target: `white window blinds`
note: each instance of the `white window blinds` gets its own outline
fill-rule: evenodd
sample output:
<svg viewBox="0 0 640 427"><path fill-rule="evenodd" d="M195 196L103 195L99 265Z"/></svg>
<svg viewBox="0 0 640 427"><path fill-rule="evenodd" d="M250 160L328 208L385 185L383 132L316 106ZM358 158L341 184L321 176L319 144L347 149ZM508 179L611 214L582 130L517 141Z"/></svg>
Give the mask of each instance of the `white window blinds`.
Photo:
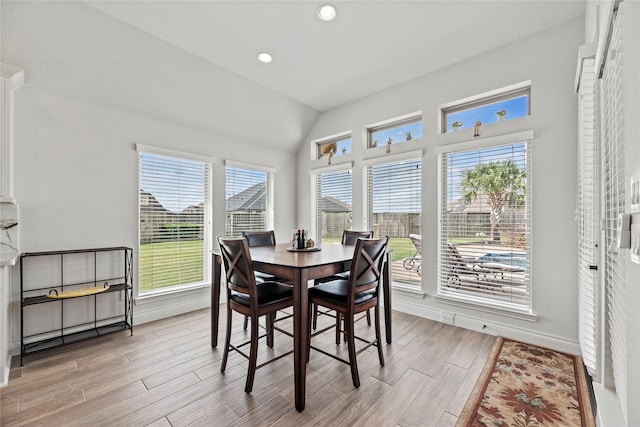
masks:
<svg viewBox="0 0 640 427"><path fill-rule="evenodd" d="M366 214L365 229L374 231L374 237L388 236L391 253L392 262L411 259L415 261L406 268L398 266L392 270L393 283L404 283L409 285L420 286L420 248L412 242L419 242L421 237L421 225L422 165L421 158L404 158L393 161L385 159L376 159L375 162L386 162L367 165L365 171L365 186ZM411 241L410 235L418 240Z"/></svg>
<svg viewBox="0 0 640 427"><path fill-rule="evenodd" d="M626 302L627 285L626 281L625 256L616 248L618 214L625 212L625 166L624 149L625 133L624 120L623 63L624 55L622 33L622 25L624 5L623 1L614 20L609 49L601 81L600 100L602 155L603 190L603 221L605 238L604 247L605 252L604 281L606 292L611 361L615 390L621 406L623 415L627 416L627 323L626 313L628 309Z"/></svg>
<svg viewBox="0 0 640 427"><path fill-rule="evenodd" d="M273 219L272 215L273 209L273 172L248 167L241 167L228 163L226 169L226 236L231 237L240 237L243 231L267 231L273 229Z"/></svg>
<svg viewBox="0 0 640 427"><path fill-rule="evenodd" d="M530 142L524 141L510 144L443 153L441 157L441 177L439 267L439 295L502 308L530 311L531 190L527 180L531 169Z"/></svg>
<svg viewBox="0 0 640 427"><path fill-rule="evenodd" d="M210 164L206 162L141 151L139 155L139 271L139 289L140 293L171 287L204 282L208 276L208 264L210 212Z"/></svg>
<svg viewBox="0 0 640 427"><path fill-rule="evenodd" d="M314 226L316 243L340 242L342 237L343 230L350 230L352 222L352 173L350 168L341 170L329 171L322 173L312 174L312 179L315 185L315 205Z"/></svg>
<svg viewBox="0 0 640 427"><path fill-rule="evenodd" d="M578 110L579 123L578 130L578 202L577 210L578 238L579 336L582 358L591 375L597 378L599 371L599 311L598 271L591 267L596 265L598 260L598 221L597 178L598 158L596 146L595 78L595 62L592 58L582 60L582 70L580 78Z"/></svg>

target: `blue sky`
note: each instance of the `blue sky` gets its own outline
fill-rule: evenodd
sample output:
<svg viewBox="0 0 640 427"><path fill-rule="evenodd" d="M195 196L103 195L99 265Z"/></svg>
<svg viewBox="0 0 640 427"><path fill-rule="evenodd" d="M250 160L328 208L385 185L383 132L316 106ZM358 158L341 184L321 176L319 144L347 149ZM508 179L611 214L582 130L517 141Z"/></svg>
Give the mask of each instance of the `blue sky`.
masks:
<svg viewBox="0 0 640 427"><path fill-rule="evenodd" d="M495 113L504 109L507 113L505 120L526 116L527 114L527 95L518 97L507 100L481 106L453 113L447 114L447 132L453 131L452 123L459 120L463 124L459 129L473 128L476 121L480 120L484 124L494 123L499 120Z"/></svg>

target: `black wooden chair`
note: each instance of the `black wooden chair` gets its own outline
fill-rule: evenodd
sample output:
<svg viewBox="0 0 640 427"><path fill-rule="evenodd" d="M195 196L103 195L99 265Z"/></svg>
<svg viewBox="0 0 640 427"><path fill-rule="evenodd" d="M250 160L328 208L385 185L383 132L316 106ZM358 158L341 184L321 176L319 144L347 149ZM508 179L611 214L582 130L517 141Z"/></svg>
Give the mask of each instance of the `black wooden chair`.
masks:
<svg viewBox="0 0 640 427"><path fill-rule="evenodd" d="M254 231L250 232L246 231L242 231L242 237L246 239L249 247L271 246L275 246L276 244L275 234L273 230L268 231ZM283 283L289 283L290 281L286 279L277 277L266 273L258 272L254 272L256 279L258 285L265 281L275 281ZM248 317L245 315L243 327L246 331L248 327Z"/></svg>
<svg viewBox="0 0 640 427"><path fill-rule="evenodd" d="M343 230L341 245L355 246L359 238L373 238L373 231L363 231ZM342 273L338 273L335 275L320 279L314 280L314 286L324 282L326 282L338 279L343 279L348 280L350 272L348 271ZM317 306L314 306L313 311L313 322L312 327L314 331L317 327L317 320L318 314L333 316L329 311L319 312ZM370 312L367 310L366 315L367 323L370 327L371 321ZM339 334L339 326L336 329L336 343L338 344L340 339ZM336 317L336 321L340 322L339 313Z"/></svg>
<svg viewBox="0 0 640 427"><path fill-rule="evenodd" d="M336 311L344 320L344 330L348 347L349 361L345 360L333 354L312 346L311 341L312 337L322 333L335 326L330 326L311 334L311 317L308 322L308 359L311 348L349 365L351 369L352 380L355 387L359 387L360 383L356 360L356 356L371 346L377 346L380 365L384 367L384 360L381 342L379 297L382 274L387 248L388 237L378 239L359 239L356 244L349 279L338 279L315 286L309 289L309 309L314 305L322 306ZM374 317L375 339L369 340L355 336L355 315L366 311L374 308ZM366 344L356 351L355 343L356 338ZM336 322L335 327L339 327L340 323Z"/></svg>
<svg viewBox="0 0 640 427"><path fill-rule="evenodd" d="M293 335L274 326L276 311L293 306L293 294L291 286L273 281L266 281L257 286L248 245L245 239L225 239L217 237L225 270L227 287L227 321L225 345L221 366L221 372L225 372L229 351L234 350L249 360L245 392L249 393L252 389L256 370L274 361L291 354L292 350L257 366L258 340L264 337L273 344L274 329L291 336ZM239 344L232 344L231 339L233 310L237 312L251 318L250 340ZM267 332L259 337L259 325L258 320L260 316L267 316ZM247 345L251 346L248 355L240 349Z"/></svg>

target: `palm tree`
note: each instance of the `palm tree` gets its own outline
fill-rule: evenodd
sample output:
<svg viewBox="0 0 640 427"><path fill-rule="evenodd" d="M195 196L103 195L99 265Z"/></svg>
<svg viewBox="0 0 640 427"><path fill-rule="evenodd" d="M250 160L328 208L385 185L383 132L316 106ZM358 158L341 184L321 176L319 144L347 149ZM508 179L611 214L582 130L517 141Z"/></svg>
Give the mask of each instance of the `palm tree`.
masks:
<svg viewBox="0 0 640 427"><path fill-rule="evenodd" d="M492 232L492 240L500 241L500 223L503 210L505 206L517 207L524 206L526 185L526 172L518 168L514 161L509 160L480 164L470 169L463 171L460 187L465 203L468 204L477 198L479 194L485 194L488 198L488 203L491 210L490 217Z"/></svg>

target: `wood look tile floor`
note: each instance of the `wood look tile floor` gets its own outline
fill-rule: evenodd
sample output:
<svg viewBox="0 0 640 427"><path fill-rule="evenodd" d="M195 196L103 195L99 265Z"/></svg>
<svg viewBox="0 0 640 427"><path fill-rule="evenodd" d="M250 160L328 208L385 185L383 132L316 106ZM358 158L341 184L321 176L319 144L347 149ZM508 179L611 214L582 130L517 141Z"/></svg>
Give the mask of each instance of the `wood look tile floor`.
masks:
<svg viewBox="0 0 640 427"><path fill-rule="evenodd" d="M385 366L380 367L375 348L369 348L358 356L361 387L353 388L348 366L313 350L307 369L307 388L306 409L300 414L294 408L292 354L258 370L252 393L244 393L247 361L232 351L225 374L219 373L224 336L215 350L210 347L210 310L206 309L137 326L132 337L128 332L121 332L27 357L23 367L19 367L19 357L15 357L8 385L0 390L0 426L34 425L57 426L277 426L454 426L487 358L496 337L394 311L394 340L392 345L384 344ZM260 343L262 361L292 348L291 338L276 332L275 350L268 349L263 339ZM346 344L335 346L333 330L313 339L313 344L347 357ZM233 340L243 340L242 318L238 316L233 319ZM374 331L363 321L357 323L357 334L366 337ZM226 314L221 317L220 331L224 335ZM277 323L284 328L290 328L290 320Z"/></svg>

